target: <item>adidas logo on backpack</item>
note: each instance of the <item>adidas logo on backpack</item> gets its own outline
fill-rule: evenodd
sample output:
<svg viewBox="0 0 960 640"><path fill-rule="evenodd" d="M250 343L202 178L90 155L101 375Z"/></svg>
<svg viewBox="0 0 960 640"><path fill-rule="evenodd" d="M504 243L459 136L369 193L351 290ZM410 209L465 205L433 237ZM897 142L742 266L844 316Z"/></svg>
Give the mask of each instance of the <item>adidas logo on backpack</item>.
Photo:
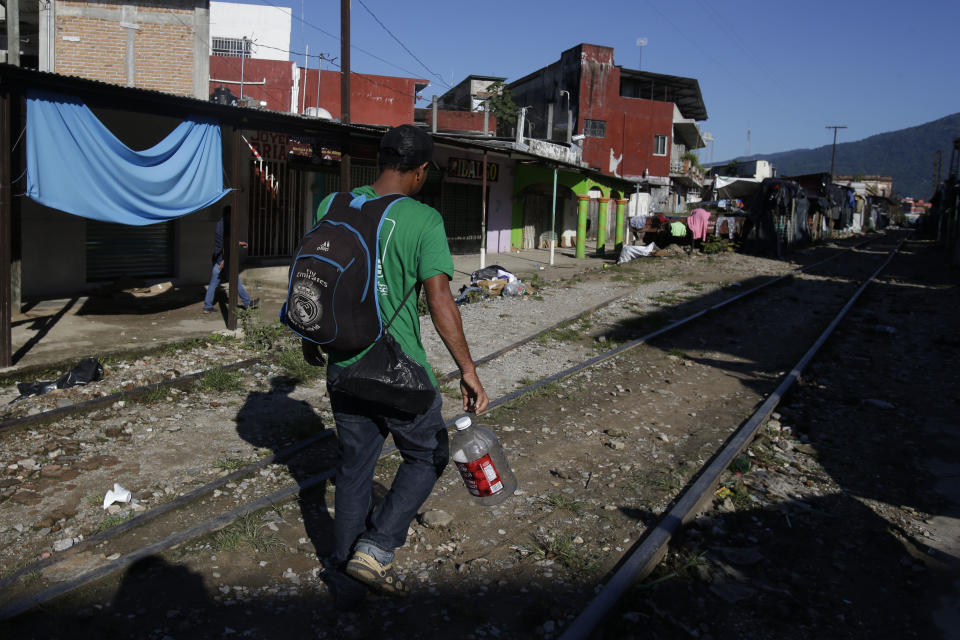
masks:
<svg viewBox="0 0 960 640"><path fill-rule="evenodd" d="M324 351L351 352L365 348L380 336L382 325L379 310L376 277L380 224L392 204L405 196L394 194L373 199L346 193L337 193L331 200L325 214L313 229L304 236L291 264L287 299L280 312L280 320L300 336L318 344Z"/></svg>

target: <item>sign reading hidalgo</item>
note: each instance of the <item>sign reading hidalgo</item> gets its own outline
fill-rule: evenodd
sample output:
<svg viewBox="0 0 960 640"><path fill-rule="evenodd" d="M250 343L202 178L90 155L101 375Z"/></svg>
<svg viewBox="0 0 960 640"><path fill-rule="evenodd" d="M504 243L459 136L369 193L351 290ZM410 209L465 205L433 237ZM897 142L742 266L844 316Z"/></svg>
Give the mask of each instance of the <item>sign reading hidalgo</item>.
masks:
<svg viewBox="0 0 960 640"><path fill-rule="evenodd" d="M453 178L482 180L483 174L483 161L464 158L455 158L451 157L449 160L449 165L447 169L447 176ZM499 174L499 164L487 162L487 180L490 182L497 182Z"/></svg>

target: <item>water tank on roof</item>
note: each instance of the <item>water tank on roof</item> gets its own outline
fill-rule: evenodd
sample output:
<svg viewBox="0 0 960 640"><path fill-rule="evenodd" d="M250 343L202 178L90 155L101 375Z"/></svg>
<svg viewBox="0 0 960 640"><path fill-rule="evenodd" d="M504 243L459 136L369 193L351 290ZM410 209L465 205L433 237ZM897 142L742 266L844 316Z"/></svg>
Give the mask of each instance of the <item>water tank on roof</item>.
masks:
<svg viewBox="0 0 960 640"><path fill-rule="evenodd" d="M304 111L304 116L313 118L317 118L325 120L332 120L333 118L329 111L323 108L317 107L306 107Z"/></svg>

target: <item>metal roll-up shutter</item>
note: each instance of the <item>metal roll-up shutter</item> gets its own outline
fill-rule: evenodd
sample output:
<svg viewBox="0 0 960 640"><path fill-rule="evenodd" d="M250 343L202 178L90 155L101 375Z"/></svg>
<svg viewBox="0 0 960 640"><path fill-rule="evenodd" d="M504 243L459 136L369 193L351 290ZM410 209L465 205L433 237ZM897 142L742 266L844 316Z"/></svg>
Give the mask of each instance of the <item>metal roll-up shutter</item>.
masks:
<svg viewBox="0 0 960 640"><path fill-rule="evenodd" d="M444 223L445 230L451 250L455 252L467 252L480 250L481 242L482 186L445 182L442 188L442 206L440 210Z"/></svg>
<svg viewBox="0 0 960 640"><path fill-rule="evenodd" d="M122 276L147 277L169 277L173 275L173 221L144 226L132 226L88 220L86 234L86 282L112 280Z"/></svg>

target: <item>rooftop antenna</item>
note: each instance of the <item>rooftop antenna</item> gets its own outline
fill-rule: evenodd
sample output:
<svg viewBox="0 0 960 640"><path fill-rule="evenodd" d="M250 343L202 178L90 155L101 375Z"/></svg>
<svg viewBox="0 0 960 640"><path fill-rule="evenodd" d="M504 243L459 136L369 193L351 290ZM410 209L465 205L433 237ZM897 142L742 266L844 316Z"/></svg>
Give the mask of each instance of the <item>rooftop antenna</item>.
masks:
<svg viewBox="0 0 960 640"><path fill-rule="evenodd" d="M644 37L641 37L636 39L636 45L639 49L638 64L638 70L642 70L642 53L643 49L648 43L648 38Z"/></svg>
<svg viewBox="0 0 960 640"><path fill-rule="evenodd" d="M751 131L749 126L747 130L746 141L746 148L745 155L749 158L751 151Z"/></svg>

